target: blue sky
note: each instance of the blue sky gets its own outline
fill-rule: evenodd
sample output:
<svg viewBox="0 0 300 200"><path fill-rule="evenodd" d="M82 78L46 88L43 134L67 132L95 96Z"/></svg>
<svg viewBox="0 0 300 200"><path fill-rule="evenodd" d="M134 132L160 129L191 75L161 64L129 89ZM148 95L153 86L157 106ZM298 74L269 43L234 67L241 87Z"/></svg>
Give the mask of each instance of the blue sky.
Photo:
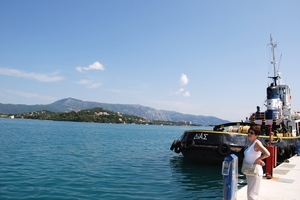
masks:
<svg viewBox="0 0 300 200"><path fill-rule="evenodd" d="M264 111L265 91L269 83L268 76L272 69L270 63L270 52L267 45L271 34L278 45L276 52L278 62L281 54L280 69L284 82L290 85L292 94L292 109L300 110L299 72L300 44L300 0L282 1L257 1L217 0L213 1L195 0L151 0L147 1L135 0L96 0L85 1L75 0L31 0L25 1L1 0L0 8L0 103L26 104L28 105L53 103L54 101L69 97L87 101L106 103L135 104L152 107L156 109L170 110L188 114L214 116L229 120L241 120L256 110L256 106L260 106Z"/></svg>

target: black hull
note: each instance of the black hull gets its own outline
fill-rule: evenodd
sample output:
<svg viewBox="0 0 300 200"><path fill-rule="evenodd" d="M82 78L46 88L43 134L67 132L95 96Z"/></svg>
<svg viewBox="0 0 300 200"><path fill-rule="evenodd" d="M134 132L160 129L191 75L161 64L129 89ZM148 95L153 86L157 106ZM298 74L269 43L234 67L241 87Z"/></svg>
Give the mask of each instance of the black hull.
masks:
<svg viewBox="0 0 300 200"><path fill-rule="evenodd" d="M241 163L244 157L244 151L249 145L247 134L243 133L233 133L220 131L198 130L193 130L191 131L185 131L180 140L175 140L172 145L170 149L175 151L177 153L182 153L184 157L188 158L197 162L212 163L222 163L227 155L231 154L235 154L238 158ZM277 162L282 162L296 154L297 140L300 136L294 137L278 137L274 136L271 140L271 146L277 146ZM269 145L270 136L260 136L259 139L265 147Z"/></svg>
<svg viewBox="0 0 300 200"><path fill-rule="evenodd" d="M215 164L221 163L223 162L226 155L221 155L217 149L199 147L195 147L189 149L183 148L181 153L187 158L192 160L196 162L209 163L217 163ZM243 151L241 152L230 152L237 156L240 162L242 161L244 156ZM230 154L229 152L228 156Z"/></svg>

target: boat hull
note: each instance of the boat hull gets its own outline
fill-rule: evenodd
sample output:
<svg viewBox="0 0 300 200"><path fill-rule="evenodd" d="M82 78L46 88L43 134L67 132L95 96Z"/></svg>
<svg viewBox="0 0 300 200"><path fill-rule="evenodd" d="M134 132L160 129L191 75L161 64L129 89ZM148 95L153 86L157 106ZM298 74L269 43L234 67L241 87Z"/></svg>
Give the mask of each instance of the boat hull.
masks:
<svg viewBox="0 0 300 200"><path fill-rule="evenodd" d="M175 151L177 153L182 153L186 157L190 159L198 162L213 163L219 163L223 162L225 157L230 154L235 154L238 158L241 163L244 157L244 151L250 144L246 133L237 133L220 131L198 130L191 130L184 132L180 140L175 140L172 145L170 149ZM271 141L271 146L276 146L277 158L277 162L282 162L286 159L292 157L296 153L297 141L300 136L296 137L281 137L273 136L270 141L270 136L260 136L259 139L264 146L269 146Z"/></svg>

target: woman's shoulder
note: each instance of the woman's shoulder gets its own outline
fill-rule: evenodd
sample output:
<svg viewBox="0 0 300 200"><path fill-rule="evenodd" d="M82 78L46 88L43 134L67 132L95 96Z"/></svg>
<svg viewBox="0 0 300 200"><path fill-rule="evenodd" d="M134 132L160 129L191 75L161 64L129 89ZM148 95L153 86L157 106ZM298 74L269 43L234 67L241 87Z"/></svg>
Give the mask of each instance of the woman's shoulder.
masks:
<svg viewBox="0 0 300 200"><path fill-rule="evenodd" d="M256 140L255 143L255 145L262 145L262 142L260 140Z"/></svg>
<svg viewBox="0 0 300 200"><path fill-rule="evenodd" d="M263 145L261 141L257 140L256 140L254 148L256 151L260 151L263 147Z"/></svg>

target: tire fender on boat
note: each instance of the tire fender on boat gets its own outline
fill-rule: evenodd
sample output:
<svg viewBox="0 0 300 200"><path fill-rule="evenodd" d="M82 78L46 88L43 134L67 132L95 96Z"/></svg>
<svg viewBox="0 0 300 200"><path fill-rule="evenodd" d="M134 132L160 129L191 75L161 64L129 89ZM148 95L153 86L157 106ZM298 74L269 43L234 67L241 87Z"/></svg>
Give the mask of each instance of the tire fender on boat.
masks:
<svg viewBox="0 0 300 200"><path fill-rule="evenodd" d="M292 156L298 152L296 151L297 149L295 145L291 145Z"/></svg>
<svg viewBox="0 0 300 200"><path fill-rule="evenodd" d="M181 142L180 141L176 141L178 142L174 145L174 149L175 153L180 153L182 148L181 147Z"/></svg>
<svg viewBox="0 0 300 200"><path fill-rule="evenodd" d="M284 150L282 147L278 146L277 147L277 153L281 156L283 156L285 151Z"/></svg>
<svg viewBox="0 0 300 200"><path fill-rule="evenodd" d="M173 150L175 145L178 141L179 140L174 140L170 148L170 150L174 151Z"/></svg>
<svg viewBox="0 0 300 200"><path fill-rule="evenodd" d="M293 154L292 153L291 147L289 146L287 146L286 149L286 155L288 158L292 157Z"/></svg>
<svg viewBox="0 0 300 200"><path fill-rule="evenodd" d="M226 156L230 154L231 150L229 145L224 143L223 143L219 145L218 150L218 151L221 155Z"/></svg>
<svg viewBox="0 0 300 200"><path fill-rule="evenodd" d="M188 140L185 144L184 147L188 149L189 148L191 148L195 146L195 141L192 139Z"/></svg>

